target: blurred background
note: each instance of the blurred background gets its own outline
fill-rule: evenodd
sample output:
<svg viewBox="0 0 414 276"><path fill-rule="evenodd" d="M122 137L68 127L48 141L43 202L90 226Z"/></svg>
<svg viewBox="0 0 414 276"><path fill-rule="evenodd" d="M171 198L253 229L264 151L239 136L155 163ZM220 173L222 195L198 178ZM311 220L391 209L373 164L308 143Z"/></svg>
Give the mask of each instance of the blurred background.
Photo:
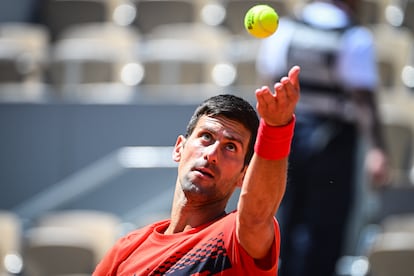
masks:
<svg viewBox="0 0 414 276"><path fill-rule="evenodd" d="M243 26L244 13L256 3L268 3L282 16L293 12L307 0L244 1L240 0L2 0L0 8L0 275L90 275L98 261L115 240L129 231L150 222L168 217L175 183L176 166L171 159L171 152L177 136L185 131L186 124L194 109L206 97L225 92L243 96L254 104L254 91L260 84L255 70L256 56L260 41L247 35ZM414 275L414 169L413 165L414 135L414 0L360 0L359 20L372 30L375 39L381 83L379 94L380 108L392 165L392 186L387 189L372 191L363 183L368 181L362 170L355 182L358 195L347 236L347 246L337 267L337 275L360 275L385 276ZM228 209L235 209L237 193L229 204Z"/></svg>

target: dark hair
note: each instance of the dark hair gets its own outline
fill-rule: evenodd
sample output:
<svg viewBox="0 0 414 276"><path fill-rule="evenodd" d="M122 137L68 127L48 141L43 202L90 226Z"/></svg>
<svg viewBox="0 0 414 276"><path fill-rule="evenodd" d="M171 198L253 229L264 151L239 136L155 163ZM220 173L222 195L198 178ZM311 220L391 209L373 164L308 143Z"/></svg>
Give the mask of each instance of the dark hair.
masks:
<svg viewBox="0 0 414 276"><path fill-rule="evenodd" d="M188 123L185 136L187 137L192 134L200 117L204 115L214 117L219 116L223 116L229 119L239 122L249 130L251 131L251 135L246 156L245 157L245 166L249 163L253 155L254 145L256 139L259 122L257 114L255 110L250 103L243 99L234 95L228 94L222 94L211 97L203 102L197 107Z"/></svg>

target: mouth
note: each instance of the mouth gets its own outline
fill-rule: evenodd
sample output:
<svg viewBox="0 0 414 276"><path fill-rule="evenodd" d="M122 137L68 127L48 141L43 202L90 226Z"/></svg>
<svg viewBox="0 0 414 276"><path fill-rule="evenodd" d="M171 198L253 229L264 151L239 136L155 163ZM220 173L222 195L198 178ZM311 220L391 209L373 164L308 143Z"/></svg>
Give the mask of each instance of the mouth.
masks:
<svg viewBox="0 0 414 276"><path fill-rule="evenodd" d="M203 175L204 176L211 178L212 178L214 177L213 173L209 170L205 168L196 168L193 170Z"/></svg>

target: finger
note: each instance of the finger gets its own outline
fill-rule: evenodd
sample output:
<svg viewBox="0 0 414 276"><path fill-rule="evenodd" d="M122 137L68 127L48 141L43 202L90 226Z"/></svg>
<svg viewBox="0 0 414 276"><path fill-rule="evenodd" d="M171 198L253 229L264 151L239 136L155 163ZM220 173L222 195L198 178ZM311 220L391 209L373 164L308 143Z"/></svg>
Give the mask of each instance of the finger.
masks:
<svg viewBox="0 0 414 276"><path fill-rule="evenodd" d="M274 87L276 95L276 98L278 102L283 102L287 100L288 94L287 96L287 91L285 87L286 85L286 78L288 82L289 80L285 77L283 78L282 78L280 82L276 83L275 83Z"/></svg>
<svg viewBox="0 0 414 276"><path fill-rule="evenodd" d="M261 103L268 105L266 104L271 104L274 100L273 95L271 91L268 86L264 86L261 88L256 90L256 94L259 98L257 99L261 101Z"/></svg>
<svg viewBox="0 0 414 276"><path fill-rule="evenodd" d="M266 93L267 88L266 86L262 86L261 88L256 89L256 95L262 95Z"/></svg>
<svg viewBox="0 0 414 276"><path fill-rule="evenodd" d="M293 66L290 70L288 74L289 79L292 84L296 90L299 90L300 88L299 78L300 68L299 66Z"/></svg>
<svg viewBox="0 0 414 276"><path fill-rule="evenodd" d="M264 85L263 87L256 89L255 93L257 101L257 102L256 106L259 112L264 109L267 105L265 98L265 94L267 93L266 88Z"/></svg>
<svg viewBox="0 0 414 276"><path fill-rule="evenodd" d="M290 78L286 77L283 77L281 81L283 85L284 89L284 92L286 96L286 99L290 101L297 101L299 97L299 88L297 88L296 89L295 84L293 84Z"/></svg>

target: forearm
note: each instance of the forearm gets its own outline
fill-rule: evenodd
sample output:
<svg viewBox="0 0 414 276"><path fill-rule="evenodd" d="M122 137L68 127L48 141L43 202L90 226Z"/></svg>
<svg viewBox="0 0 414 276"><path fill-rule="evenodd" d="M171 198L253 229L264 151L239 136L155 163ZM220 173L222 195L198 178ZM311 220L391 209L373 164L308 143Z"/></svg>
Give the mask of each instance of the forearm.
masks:
<svg viewBox="0 0 414 276"><path fill-rule="evenodd" d="M250 166L246 173L244 183L241 191L238 209L243 216L244 220L249 221L253 224L255 224L274 216L280 203L285 191L287 175L287 157L279 160L267 160L255 154L252 159Z"/></svg>
<svg viewBox="0 0 414 276"><path fill-rule="evenodd" d="M369 176L371 177L371 183L379 187L389 184L390 179L386 145L382 130L382 126L378 107L376 101L375 94L371 91L358 91L358 93L353 93L359 96L356 99L358 108L360 111L360 115L358 121L359 126L368 143L368 150L365 159L365 167Z"/></svg>
<svg viewBox="0 0 414 276"><path fill-rule="evenodd" d="M371 105L372 115L372 121L371 130L372 136L371 140L372 146L380 149L385 150L386 146L382 130L382 125L381 123L379 111L374 99L371 99L369 104Z"/></svg>
<svg viewBox="0 0 414 276"><path fill-rule="evenodd" d="M377 148L383 150L385 150L386 145L384 139L381 126L380 114L378 109L374 92L370 91L365 91L361 90L354 93L354 99L356 103L357 107L359 111L360 117L358 121L359 127L369 143L369 147Z"/></svg>
<svg viewBox="0 0 414 276"><path fill-rule="evenodd" d="M254 150L255 153L247 170L243 184L242 189L239 209L242 216L247 220L259 220L268 219L274 215L284 194L287 176L287 158L290 152L295 123L295 117L293 114L289 123L282 126L272 126L267 124L264 119L261 119Z"/></svg>

